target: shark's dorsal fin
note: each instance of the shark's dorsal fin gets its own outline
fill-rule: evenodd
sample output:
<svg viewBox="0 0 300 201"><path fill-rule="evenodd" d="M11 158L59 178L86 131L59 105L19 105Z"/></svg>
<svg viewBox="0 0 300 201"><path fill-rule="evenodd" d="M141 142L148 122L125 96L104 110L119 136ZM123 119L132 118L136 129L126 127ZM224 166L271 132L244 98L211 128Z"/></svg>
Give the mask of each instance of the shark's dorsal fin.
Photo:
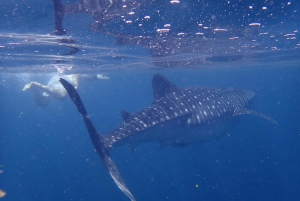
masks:
<svg viewBox="0 0 300 201"><path fill-rule="evenodd" d="M122 110L121 111L121 115L123 120L126 121L130 118L131 114L129 112Z"/></svg>
<svg viewBox="0 0 300 201"><path fill-rule="evenodd" d="M250 110L239 110L235 111L233 116L245 115L249 114L251 115L255 115L266 119L277 125L279 124L275 121L275 120L268 116L262 113L256 111Z"/></svg>
<svg viewBox="0 0 300 201"><path fill-rule="evenodd" d="M153 93L154 99L153 97L154 102L160 99L168 93L173 91L177 91L180 89L176 85L172 83L163 76L159 74L155 74L153 77L152 84L153 89Z"/></svg>

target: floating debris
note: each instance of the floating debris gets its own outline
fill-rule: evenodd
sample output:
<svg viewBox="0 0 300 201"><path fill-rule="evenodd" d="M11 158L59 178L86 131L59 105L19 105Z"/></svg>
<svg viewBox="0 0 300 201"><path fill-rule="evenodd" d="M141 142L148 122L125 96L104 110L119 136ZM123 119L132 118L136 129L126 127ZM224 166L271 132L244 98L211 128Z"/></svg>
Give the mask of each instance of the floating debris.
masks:
<svg viewBox="0 0 300 201"><path fill-rule="evenodd" d="M295 36L295 34L286 34L283 36L288 37Z"/></svg>
<svg viewBox="0 0 300 201"><path fill-rule="evenodd" d="M198 35L196 36L203 36L204 34L205 33L198 32L194 34Z"/></svg>
<svg viewBox="0 0 300 201"><path fill-rule="evenodd" d="M170 3L173 4L180 4L180 1L178 0L171 0Z"/></svg>
<svg viewBox="0 0 300 201"><path fill-rule="evenodd" d="M262 25L259 23L250 23L249 26L254 27L258 27Z"/></svg>
<svg viewBox="0 0 300 201"><path fill-rule="evenodd" d="M166 24L165 23L164 28L168 28L171 27L171 24Z"/></svg>
<svg viewBox="0 0 300 201"><path fill-rule="evenodd" d="M258 36L261 36L268 35L268 32L263 32L265 33L259 33Z"/></svg>
<svg viewBox="0 0 300 201"><path fill-rule="evenodd" d="M212 30L215 32L227 32L227 29L217 29L219 28Z"/></svg>
<svg viewBox="0 0 300 201"><path fill-rule="evenodd" d="M149 20L150 18L150 16L145 16L144 19Z"/></svg>
<svg viewBox="0 0 300 201"><path fill-rule="evenodd" d="M157 29L156 32L159 33L167 33L171 30L169 29Z"/></svg>

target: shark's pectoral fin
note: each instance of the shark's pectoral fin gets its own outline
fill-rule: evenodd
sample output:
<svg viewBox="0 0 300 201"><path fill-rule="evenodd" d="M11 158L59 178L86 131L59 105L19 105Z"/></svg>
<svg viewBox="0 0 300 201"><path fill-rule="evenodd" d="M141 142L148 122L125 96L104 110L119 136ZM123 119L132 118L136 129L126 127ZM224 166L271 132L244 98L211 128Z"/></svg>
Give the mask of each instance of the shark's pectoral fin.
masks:
<svg viewBox="0 0 300 201"><path fill-rule="evenodd" d="M250 110L243 110L245 111L240 111L236 113L236 111L234 115L234 116L245 115L249 114L251 115L255 115L266 119L277 125L279 124L272 118L262 113L256 111Z"/></svg>

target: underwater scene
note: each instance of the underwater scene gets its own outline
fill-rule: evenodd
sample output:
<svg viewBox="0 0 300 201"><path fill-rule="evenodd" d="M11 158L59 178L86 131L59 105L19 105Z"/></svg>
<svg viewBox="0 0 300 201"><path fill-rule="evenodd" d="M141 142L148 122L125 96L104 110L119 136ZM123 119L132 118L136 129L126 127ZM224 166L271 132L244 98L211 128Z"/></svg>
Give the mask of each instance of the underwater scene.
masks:
<svg viewBox="0 0 300 201"><path fill-rule="evenodd" d="M209 0L2 0L0 5L0 198L4 201L35 200L39 201L66 200L82 201L111 200L151 201L155 200L182 201L267 201L298 201L300 197L300 105L300 42L299 37L300 1Z"/></svg>

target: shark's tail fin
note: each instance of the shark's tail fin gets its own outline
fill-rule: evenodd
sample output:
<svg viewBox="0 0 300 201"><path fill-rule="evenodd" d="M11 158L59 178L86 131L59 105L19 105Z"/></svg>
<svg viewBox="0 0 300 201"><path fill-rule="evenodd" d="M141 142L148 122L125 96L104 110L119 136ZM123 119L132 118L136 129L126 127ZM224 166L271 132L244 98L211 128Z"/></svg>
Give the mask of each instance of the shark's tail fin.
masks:
<svg viewBox="0 0 300 201"><path fill-rule="evenodd" d="M277 121L276 121L272 118L262 113L255 111L251 110L247 110L243 113L246 114L255 115L266 119L275 124L278 125Z"/></svg>
<svg viewBox="0 0 300 201"><path fill-rule="evenodd" d="M131 200L131 201L135 201L135 199L129 190L126 186L119 172L118 171L116 166L112 160L106 147L104 137L98 133L88 115L79 95L74 87L68 82L65 79L61 78L59 80L64 87L68 93L71 99L77 107L77 108L79 112L82 116L95 148L96 148L97 152L101 159L105 167L106 167L114 181L124 194L128 196Z"/></svg>
<svg viewBox="0 0 300 201"><path fill-rule="evenodd" d="M66 34L66 32L62 26L63 19L65 15L65 6L62 2L61 0L53 0L55 15L55 29L54 34L57 35L62 35Z"/></svg>

